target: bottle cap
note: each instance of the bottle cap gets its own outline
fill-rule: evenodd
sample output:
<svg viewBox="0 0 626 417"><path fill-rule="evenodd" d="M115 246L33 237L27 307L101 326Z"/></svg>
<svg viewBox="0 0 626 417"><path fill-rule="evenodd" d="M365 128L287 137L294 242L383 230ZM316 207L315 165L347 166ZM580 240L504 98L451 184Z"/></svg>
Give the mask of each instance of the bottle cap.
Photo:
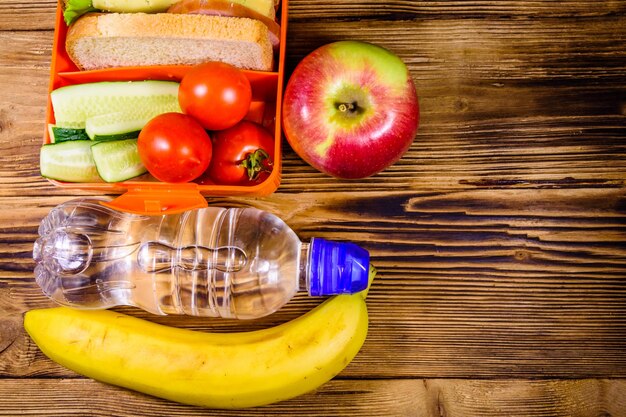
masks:
<svg viewBox="0 0 626 417"><path fill-rule="evenodd" d="M309 295L314 296L322 296L340 294L351 294L367 289L369 276L369 252L354 243L344 243L329 241L319 238L313 238L310 244L309 266L310 270Z"/></svg>

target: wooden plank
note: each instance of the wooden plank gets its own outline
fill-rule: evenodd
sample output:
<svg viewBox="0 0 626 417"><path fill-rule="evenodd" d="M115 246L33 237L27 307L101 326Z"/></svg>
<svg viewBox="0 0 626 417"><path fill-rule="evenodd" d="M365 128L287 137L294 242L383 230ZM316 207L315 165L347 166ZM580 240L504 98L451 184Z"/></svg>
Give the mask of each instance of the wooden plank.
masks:
<svg viewBox="0 0 626 417"><path fill-rule="evenodd" d="M624 51L619 44L625 40L626 18L620 16L614 17L579 19L502 20L482 19L463 19L411 21L331 22L321 21L301 22L291 28L287 43L291 62L297 62L300 56L329 41L351 39L358 33L358 39L377 43L394 51L406 61L420 90L421 84L418 80L443 82L442 88L447 84L479 79L485 79L497 84L499 80L521 80L529 84L543 80L567 82L571 85L579 85L580 79L592 77L619 79L623 74L624 62ZM458 96L458 90L441 89L448 96ZM561 85L549 84L554 88Z"/></svg>
<svg viewBox="0 0 626 417"><path fill-rule="evenodd" d="M134 416L139 409L142 416L263 416L270 415L320 417L336 416L365 417L385 416L408 417L505 416L595 417L599 416L626 417L626 381L606 379L594 380L537 381L517 380L489 381L482 380L418 379L388 380L334 380L324 385L316 391L288 401L263 407L239 410L214 410L178 404L85 379L0 379L0 416L35 415L40 417L58 416L61 409L64 416Z"/></svg>
<svg viewBox="0 0 626 417"><path fill-rule="evenodd" d="M305 19L318 20L322 12L325 18L334 18L394 20L428 19L482 17L498 18L509 17L516 18L565 17L577 17L604 16L624 13L626 6L623 2L615 1L610 2L576 1L571 0L557 2L547 1L536 1L520 3L516 1L494 1L470 2L459 0L433 1L398 0L382 2L374 0L366 0L334 2L329 0L296 0L290 2L290 15L295 20Z"/></svg>
<svg viewBox="0 0 626 417"><path fill-rule="evenodd" d="M17 0L3 0L0 4L0 31L13 30L20 31L49 30L54 28L55 20L55 13L57 4L57 0L33 0L29 1Z"/></svg>
<svg viewBox="0 0 626 417"><path fill-rule="evenodd" d="M592 0L568 0L556 2L547 0L521 2L515 0L489 1L470 3L459 0L429 1L425 0L396 0L388 2L382 2L375 0L354 0L338 2L327 0L290 0L290 21L295 22L306 20L319 20L321 15L326 19L356 19L399 20L457 18L461 17L490 18L597 17L620 15L626 11L626 5L621 1L611 1L599 2ZM53 28L56 0L32 0L26 3L21 0L4 0L0 5L0 30L44 30Z"/></svg>
<svg viewBox="0 0 626 417"><path fill-rule="evenodd" d="M626 376L626 245L625 188L545 188L514 185L461 191L414 193L370 193L281 194L258 200L217 199L215 205L252 205L279 215L306 241L315 236L357 242L369 250L379 273L368 298L370 314L370 333L362 351L345 375L356 377L554 377ZM8 376L68 374L40 355L21 329L21 312L50 305L33 281L31 253L37 225L50 208L68 197L31 199L31 209L24 211L22 199L0 198L0 239L8 244L0 252L0 311L6 311L7 348L1 355L0 373ZM131 313L169 325L215 331L247 330L270 326L291 319L311 308L317 301L301 296L274 316L253 323L181 318L157 318L130 309Z"/></svg>

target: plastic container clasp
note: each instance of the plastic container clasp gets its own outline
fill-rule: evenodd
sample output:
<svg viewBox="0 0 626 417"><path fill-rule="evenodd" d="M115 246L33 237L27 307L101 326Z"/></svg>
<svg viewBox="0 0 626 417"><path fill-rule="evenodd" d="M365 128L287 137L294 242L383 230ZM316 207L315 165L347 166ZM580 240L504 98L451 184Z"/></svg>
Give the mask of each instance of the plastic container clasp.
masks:
<svg viewBox="0 0 626 417"><path fill-rule="evenodd" d="M174 189L171 184L154 183L156 184L138 186L129 188L126 192L113 200L106 202L102 202L102 204L115 210L137 214L152 215L174 214L189 210L208 207L207 199L200 193L196 184L176 184Z"/></svg>

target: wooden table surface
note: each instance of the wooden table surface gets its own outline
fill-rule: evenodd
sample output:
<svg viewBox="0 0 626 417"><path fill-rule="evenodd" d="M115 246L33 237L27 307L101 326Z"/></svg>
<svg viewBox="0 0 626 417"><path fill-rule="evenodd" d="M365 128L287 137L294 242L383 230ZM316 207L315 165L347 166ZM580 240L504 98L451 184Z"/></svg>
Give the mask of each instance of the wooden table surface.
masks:
<svg viewBox="0 0 626 417"><path fill-rule="evenodd" d="M88 380L49 361L23 331L23 312L52 305L40 292L33 279L32 247L40 220L57 204L88 192L70 192L55 188L39 176L38 157L44 122L56 1L52 0L1 0L0 11L0 415L233 416L284 415L315 416L626 416L626 1L531 1L291 0L287 53L289 71L308 52L329 41L348 39L370 41L393 50L407 63L421 99L421 126L413 146L399 162L382 173L362 181L343 181L324 176L302 162L285 143L283 181L277 192L266 198L215 198L210 204L248 204L279 214L305 241L314 236L355 241L368 249L379 272L367 300L371 322L367 339L358 356L339 376L312 393L279 404L250 410L216 411L181 405ZM130 308L122 311L169 325L212 331L262 328L296 317L317 303L301 296L274 316L251 322L175 317L154 317Z"/></svg>

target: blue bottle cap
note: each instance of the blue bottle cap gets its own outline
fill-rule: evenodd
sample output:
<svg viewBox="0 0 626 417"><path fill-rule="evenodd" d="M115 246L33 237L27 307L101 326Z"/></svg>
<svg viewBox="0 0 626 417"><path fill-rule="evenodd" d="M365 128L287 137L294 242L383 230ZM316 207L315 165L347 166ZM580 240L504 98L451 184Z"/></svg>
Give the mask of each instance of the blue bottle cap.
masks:
<svg viewBox="0 0 626 417"><path fill-rule="evenodd" d="M339 294L350 294L362 291L367 288L369 275L369 252L354 243L344 243L329 241L319 238L313 238L310 244L309 266L310 270L309 295L314 296L323 296Z"/></svg>

